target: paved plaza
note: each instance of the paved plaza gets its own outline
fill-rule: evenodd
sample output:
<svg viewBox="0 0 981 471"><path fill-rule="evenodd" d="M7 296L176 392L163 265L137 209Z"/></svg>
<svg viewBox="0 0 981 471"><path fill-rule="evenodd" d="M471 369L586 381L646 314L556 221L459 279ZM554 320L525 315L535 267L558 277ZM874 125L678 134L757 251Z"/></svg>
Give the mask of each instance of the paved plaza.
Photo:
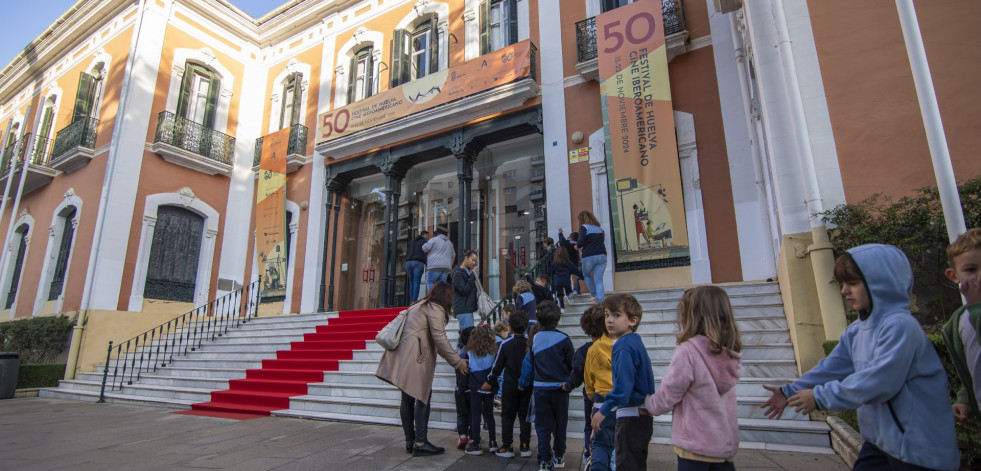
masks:
<svg viewBox="0 0 981 471"><path fill-rule="evenodd" d="M401 470L538 470L534 458L501 459L493 455L468 456L455 449L456 436L452 431L431 430L430 440L448 449L445 455L414 458L406 454L400 427L270 417L243 421L176 414L170 409L37 398L0 400L0 468L6 471L23 470L95 470L118 469L161 470L219 469L242 470L347 470L370 471ZM735 462L737 468L743 470L838 470L847 469L837 455L747 450L740 450ZM651 445L648 470L669 470L675 468L675 457L669 446ZM569 439L566 470L580 469L581 439Z"/></svg>

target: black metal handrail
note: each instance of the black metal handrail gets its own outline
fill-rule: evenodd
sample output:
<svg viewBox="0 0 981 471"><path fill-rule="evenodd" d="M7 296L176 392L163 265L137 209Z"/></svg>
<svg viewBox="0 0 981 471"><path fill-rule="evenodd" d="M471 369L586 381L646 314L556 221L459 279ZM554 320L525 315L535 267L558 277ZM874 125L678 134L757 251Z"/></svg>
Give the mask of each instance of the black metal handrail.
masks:
<svg viewBox="0 0 981 471"><path fill-rule="evenodd" d="M168 111L159 112L155 135L154 143L166 143L218 162L231 165L235 142L235 138L227 135L204 125L189 120Z"/></svg>
<svg viewBox="0 0 981 471"><path fill-rule="evenodd" d="M72 149L79 147L94 149L97 133L96 132L99 120L95 118L87 117L85 118L77 119L67 126L56 133L55 141L51 154L51 160L56 161Z"/></svg>
<svg viewBox="0 0 981 471"><path fill-rule="evenodd" d="M153 372L173 361L175 356L182 356L201 347L204 342L223 336L229 329L246 323L257 316L261 283L260 279L196 308L161 325L116 344L109 341L100 394L98 402L105 402L105 391L121 390L124 382L128 385L140 380L142 374Z"/></svg>
<svg viewBox="0 0 981 471"><path fill-rule="evenodd" d="M553 248L543 254L543 256L529 269L519 269L519 279L530 279L532 283L540 274L548 274L546 271L555 249ZM481 316L480 323L488 323L492 325L500 318L500 314L505 305L515 305L515 294L511 291L501 299L489 313Z"/></svg>
<svg viewBox="0 0 981 471"><path fill-rule="evenodd" d="M301 124L295 124L290 127L289 139L287 147L287 155L306 155L306 148L308 137L308 128ZM264 136L256 139L253 164L253 167L258 166L260 162L262 153L262 145L264 140Z"/></svg>
<svg viewBox="0 0 981 471"><path fill-rule="evenodd" d="M3 153L2 159L2 163L0 163L0 176L3 176L9 173L11 163L10 162L12 152L13 154L13 149L16 145L16 140L13 145L8 146ZM20 149L19 147L15 164L15 168L18 169L22 168L27 145L22 143ZM24 143L30 142L31 135L30 131L22 137Z"/></svg>
<svg viewBox="0 0 981 471"><path fill-rule="evenodd" d="M597 42L596 17L591 17L576 23L577 59L577 63L582 63L597 58ZM683 10L682 0L663 0L662 5L662 12L664 27L664 36L668 36L685 31L686 27Z"/></svg>

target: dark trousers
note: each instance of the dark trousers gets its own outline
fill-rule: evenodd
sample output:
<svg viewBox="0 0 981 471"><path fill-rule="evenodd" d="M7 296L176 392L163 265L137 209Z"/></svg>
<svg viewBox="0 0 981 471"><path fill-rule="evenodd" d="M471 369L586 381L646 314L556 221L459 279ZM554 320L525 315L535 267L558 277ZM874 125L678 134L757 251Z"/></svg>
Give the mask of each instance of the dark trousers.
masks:
<svg viewBox="0 0 981 471"><path fill-rule="evenodd" d="M469 437L470 435L470 398L469 391L461 391L457 390L454 395L456 405L457 425L457 435Z"/></svg>
<svg viewBox="0 0 981 471"><path fill-rule="evenodd" d="M556 297L561 308L564 308L564 303L563 296L567 295L571 296L572 292L572 285L553 285L553 289Z"/></svg>
<svg viewBox="0 0 981 471"><path fill-rule="evenodd" d="M423 403L402 391L400 410L400 415L406 442L412 441L425 443L428 439L428 423L430 416L430 407L428 403Z"/></svg>
<svg viewBox="0 0 981 471"><path fill-rule="evenodd" d="M731 461L716 463L694 460L678 457L677 463L678 463L677 471L735 471L734 463Z"/></svg>
<svg viewBox="0 0 981 471"><path fill-rule="evenodd" d="M870 442L866 441L863 445L853 466L853 471L873 471L880 470L903 471L913 471L926 470L931 469L901 461L889 455Z"/></svg>
<svg viewBox="0 0 981 471"><path fill-rule="evenodd" d="M502 418L501 437L502 441L501 446L506 447L513 444L513 429L515 417L519 420L519 437L520 443L530 443L530 436L531 424L527 419L527 415L532 393L531 389L519 390L517 384L505 381L502 385L501 391L502 397L502 409L501 414Z"/></svg>
<svg viewBox="0 0 981 471"><path fill-rule="evenodd" d="M614 439L617 421L615 413L611 413L603 421L599 430L596 431L592 439L591 448L591 470L596 471L609 471L613 465ZM588 415L591 421L592 415Z"/></svg>
<svg viewBox="0 0 981 471"><path fill-rule="evenodd" d="M653 417L646 416L638 417L625 417L617 419L615 431L615 447L616 455L615 462L617 470L646 470L649 444L653 434Z"/></svg>
<svg viewBox="0 0 981 471"><path fill-rule="evenodd" d="M538 462L550 462L555 457L562 457L566 450L566 434L568 421L569 399L569 393L559 389L534 389L535 427L538 441ZM550 448L551 439L554 434L554 444Z"/></svg>
<svg viewBox="0 0 981 471"><path fill-rule="evenodd" d="M471 440L478 445L481 441L481 415L486 423L490 442L496 441L496 429L495 418L493 412L493 394L488 393L484 394L472 388L470 392L470 420Z"/></svg>
<svg viewBox="0 0 981 471"><path fill-rule="evenodd" d="M583 402L584 406L584 418L586 418L584 426L584 450L591 453L592 431L591 426L590 419L594 403L593 401L584 394Z"/></svg>

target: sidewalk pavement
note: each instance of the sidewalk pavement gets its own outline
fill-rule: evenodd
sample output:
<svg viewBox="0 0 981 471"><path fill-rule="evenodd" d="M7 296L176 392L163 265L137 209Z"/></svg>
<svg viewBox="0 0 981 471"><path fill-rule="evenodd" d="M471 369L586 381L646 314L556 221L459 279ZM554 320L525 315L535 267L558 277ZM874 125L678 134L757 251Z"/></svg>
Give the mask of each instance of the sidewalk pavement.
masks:
<svg viewBox="0 0 981 471"><path fill-rule="evenodd" d="M454 448L458 438L452 431L430 430L430 441L448 449L445 455L413 458L405 453L401 427L270 417L243 421L176 414L171 409L38 398L0 400L0 468L7 470L96 470L119 469L161 470L222 469L245 470L351 470L366 471L405 470L538 470L535 458L502 459L486 453L482 456L468 456ZM735 458L735 466L741 470L847 470L838 455L750 450L742 449ZM675 470L676 458L669 446L651 445L647 469ZM580 470L581 439L569 439L566 470Z"/></svg>

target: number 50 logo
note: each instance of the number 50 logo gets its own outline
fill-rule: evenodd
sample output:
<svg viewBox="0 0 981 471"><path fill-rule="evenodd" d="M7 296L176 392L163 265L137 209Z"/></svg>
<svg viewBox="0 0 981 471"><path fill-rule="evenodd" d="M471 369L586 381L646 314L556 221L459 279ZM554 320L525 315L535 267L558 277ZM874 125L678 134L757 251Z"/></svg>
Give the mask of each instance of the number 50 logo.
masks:
<svg viewBox="0 0 981 471"><path fill-rule="evenodd" d="M350 112L346 109L342 109L335 114L333 113L327 113L322 116L322 128L321 139L328 139L335 131L340 134L346 131L350 123Z"/></svg>
<svg viewBox="0 0 981 471"><path fill-rule="evenodd" d="M647 11L638 13L627 20L624 26L620 20L608 23L603 26L603 34L605 40L614 41L614 44L604 49L604 53L615 53L623 46L625 41L635 45L643 44L648 41L655 32L656 28L656 18Z"/></svg>

